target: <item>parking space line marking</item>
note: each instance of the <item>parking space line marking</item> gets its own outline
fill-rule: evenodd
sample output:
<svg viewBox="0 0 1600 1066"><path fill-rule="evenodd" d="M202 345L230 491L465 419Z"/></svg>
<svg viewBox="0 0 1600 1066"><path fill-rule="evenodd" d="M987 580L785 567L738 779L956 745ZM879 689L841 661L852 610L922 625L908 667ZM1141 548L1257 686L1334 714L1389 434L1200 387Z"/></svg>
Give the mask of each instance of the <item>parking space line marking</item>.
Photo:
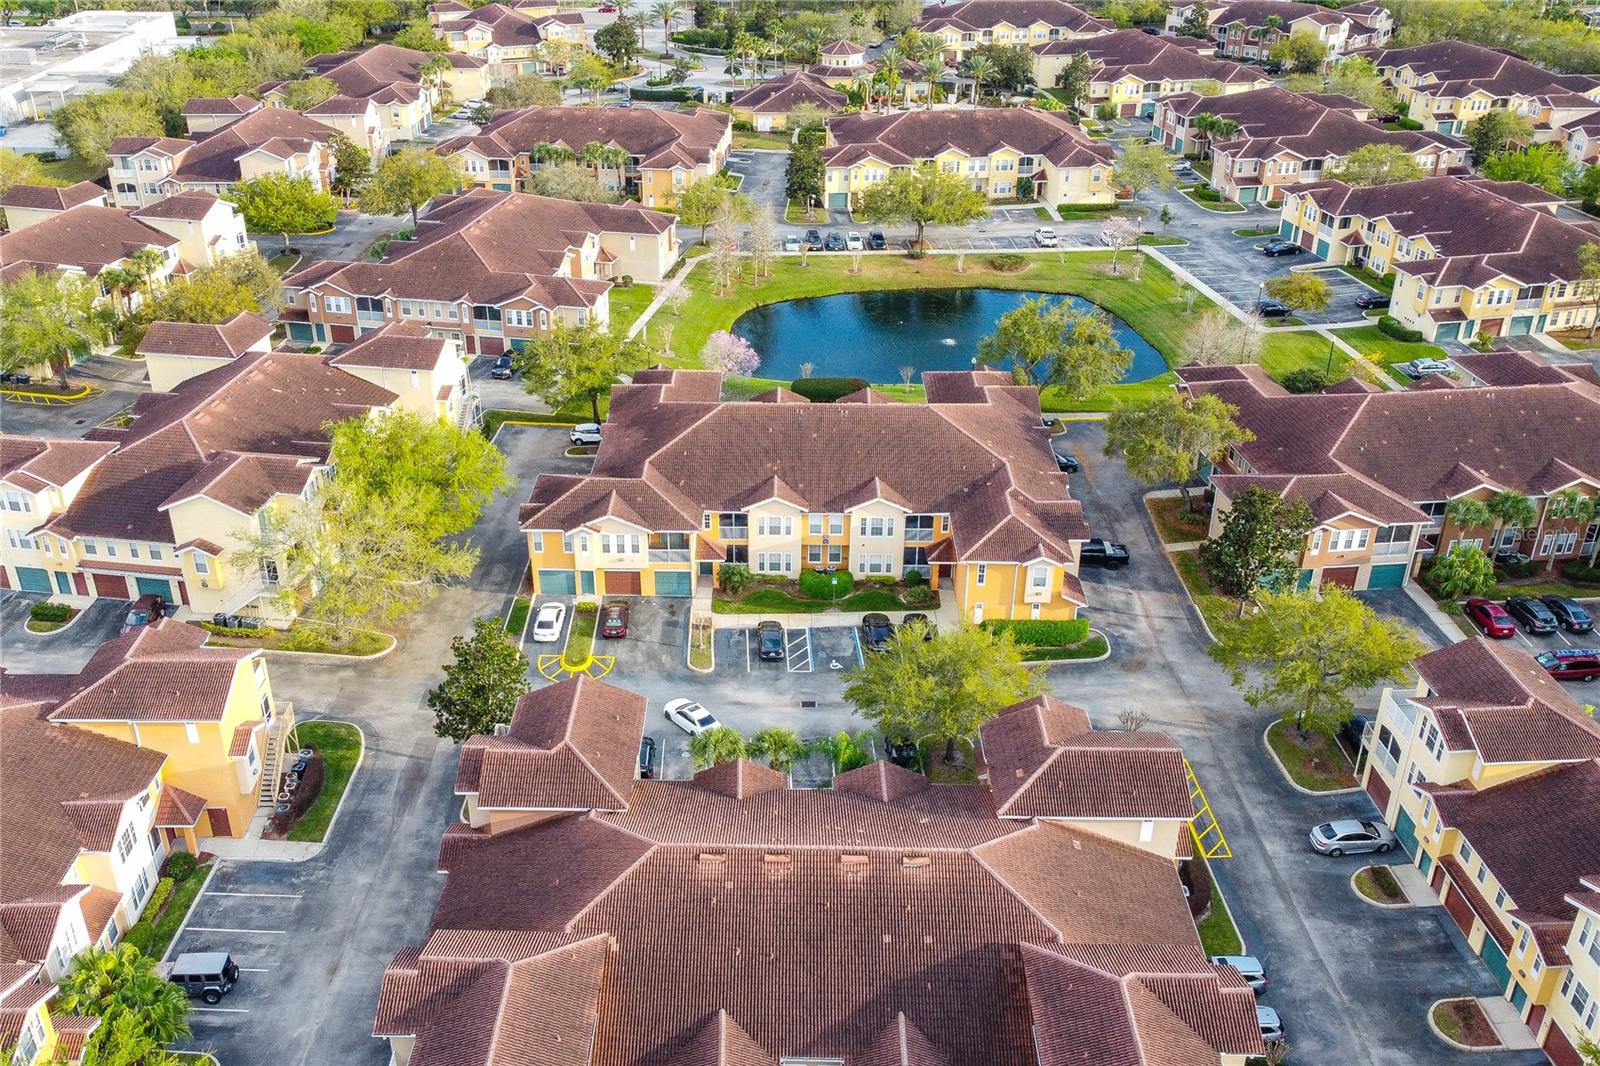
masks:
<svg viewBox="0 0 1600 1066"><path fill-rule="evenodd" d="M251 1013L250 1009L232 1008L208 1007L191 1007L191 1012L202 1013L231 1013L242 1014Z"/></svg>
<svg viewBox="0 0 1600 1066"><path fill-rule="evenodd" d="M751 673L753 668L751 658L752 650L750 638L750 631L746 628L743 632L746 650L746 665L747 673Z"/></svg>
<svg viewBox="0 0 1600 1066"><path fill-rule="evenodd" d="M1514 629L1514 635L1526 645L1530 648L1534 647L1533 643L1524 635L1520 629Z"/></svg>
<svg viewBox="0 0 1600 1066"><path fill-rule="evenodd" d="M789 673L811 672L813 668L812 659L810 628L797 630L798 637L786 640L786 666Z"/></svg>
<svg viewBox="0 0 1600 1066"><path fill-rule="evenodd" d="M247 897L254 898L299 899L303 897L299 894L260 893L252 892L213 891L202 894L209 896Z"/></svg>
<svg viewBox="0 0 1600 1066"><path fill-rule="evenodd" d="M200 927L190 926L187 931L198 932L254 934L279 935L286 935L286 930L213 927Z"/></svg>
<svg viewBox="0 0 1600 1066"><path fill-rule="evenodd" d="M271 971L267 968L239 967L240 972L257 973L266 973Z"/></svg>

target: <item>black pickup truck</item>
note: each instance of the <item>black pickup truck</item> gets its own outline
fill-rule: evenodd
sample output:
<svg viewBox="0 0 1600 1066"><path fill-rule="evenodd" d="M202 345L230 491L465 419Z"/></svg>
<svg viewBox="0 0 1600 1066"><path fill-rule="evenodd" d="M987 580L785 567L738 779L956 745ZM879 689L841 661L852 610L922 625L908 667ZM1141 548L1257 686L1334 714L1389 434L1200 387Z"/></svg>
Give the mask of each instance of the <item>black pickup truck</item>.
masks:
<svg viewBox="0 0 1600 1066"><path fill-rule="evenodd" d="M1080 551L1080 565L1085 566L1097 566L1114 569L1127 565L1131 561L1127 547L1123 544L1095 538L1085 541Z"/></svg>

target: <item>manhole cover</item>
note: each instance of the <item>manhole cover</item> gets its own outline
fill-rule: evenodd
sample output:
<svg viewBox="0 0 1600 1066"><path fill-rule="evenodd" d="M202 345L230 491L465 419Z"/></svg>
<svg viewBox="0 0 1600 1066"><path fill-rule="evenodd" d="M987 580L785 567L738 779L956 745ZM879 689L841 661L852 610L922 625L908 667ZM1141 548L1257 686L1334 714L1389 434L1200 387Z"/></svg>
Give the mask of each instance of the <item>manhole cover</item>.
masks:
<svg viewBox="0 0 1600 1066"><path fill-rule="evenodd" d="M1122 670L1126 672L1138 672L1143 670L1145 666L1145 658L1142 656L1133 656L1121 661L1120 665Z"/></svg>

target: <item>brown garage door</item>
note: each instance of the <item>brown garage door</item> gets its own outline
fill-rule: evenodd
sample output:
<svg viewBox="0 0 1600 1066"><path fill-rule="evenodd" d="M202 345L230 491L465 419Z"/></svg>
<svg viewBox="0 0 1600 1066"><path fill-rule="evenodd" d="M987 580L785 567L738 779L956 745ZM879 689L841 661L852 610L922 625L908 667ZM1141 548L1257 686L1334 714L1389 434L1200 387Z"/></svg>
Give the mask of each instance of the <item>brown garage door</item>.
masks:
<svg viewBox="0 0 1600 1066"><path fill-rule="evenodd" d="M642 590L641 573L636 571L606 571L604 575L605 591L607 595L640 595Z"/></svg>
<svg viewBox="0 0 1600 1066"><path fill-rule="evenodd" d="M1376 769L1372 769L1369 773L1366 789L1381 813L1386 813L1391 795L1388 785L1380 776Z"/></svg>
<svg viewBox="0 0 1600 1066"><path fill-rule="evenodd" d="M1325 569L1322 573L1322 585L1334 585L1353 590L1359 573L1359 567L1334 567Z"/></svg>
<svg viewBox="0 0 1600 1066"><path fill-rule="evenodd" d="M1464 935L1470 936L1475 916L1471 906L1465 895L1452 880L1449 893L1445 900L1446 908L1454 919Z"/></svg>
<svg viewBox="0 0 1600 1066"><path fill-rule="evenodd" d="M94 574L94 583L97 596L104 598L123 599L130 599L127 581L125 577L102 574Z"/></svg>
<svg viewBox="0 0 1600 1066"><path fill-rule="evenodd" d="M1583 1066L1584 1061L1572 1044L1559 1027L1551 1025L1542 1048L1555 1066Z"/></svg>

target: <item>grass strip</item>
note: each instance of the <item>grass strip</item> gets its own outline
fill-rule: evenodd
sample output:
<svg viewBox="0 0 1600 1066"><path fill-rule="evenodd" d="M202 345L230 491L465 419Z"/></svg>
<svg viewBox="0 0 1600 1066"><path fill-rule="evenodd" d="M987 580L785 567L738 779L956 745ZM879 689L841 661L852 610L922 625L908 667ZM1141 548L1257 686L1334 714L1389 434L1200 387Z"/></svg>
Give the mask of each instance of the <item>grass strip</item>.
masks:
<svg viewBox="0 0 1600 1066"><path fill-rule="evenodd" d="M1299 731L1278 720L1267 729L1267 741L1295 784L1311 792L1325 792L1357 787L1354 769L1347 756L1334 737L1319 733L1299 735Z"/></svg>
<svg viewBox="0 0 1600 1066"><path fill-rule="evenodd" d="M301 746L315 748L323 760L323 786L317 798L306 812L285 835L288 840L303 842L322 842L361 756L362 746L361 734L354 726L344 723L323 721L300 724L295 732Z"/></svg>

